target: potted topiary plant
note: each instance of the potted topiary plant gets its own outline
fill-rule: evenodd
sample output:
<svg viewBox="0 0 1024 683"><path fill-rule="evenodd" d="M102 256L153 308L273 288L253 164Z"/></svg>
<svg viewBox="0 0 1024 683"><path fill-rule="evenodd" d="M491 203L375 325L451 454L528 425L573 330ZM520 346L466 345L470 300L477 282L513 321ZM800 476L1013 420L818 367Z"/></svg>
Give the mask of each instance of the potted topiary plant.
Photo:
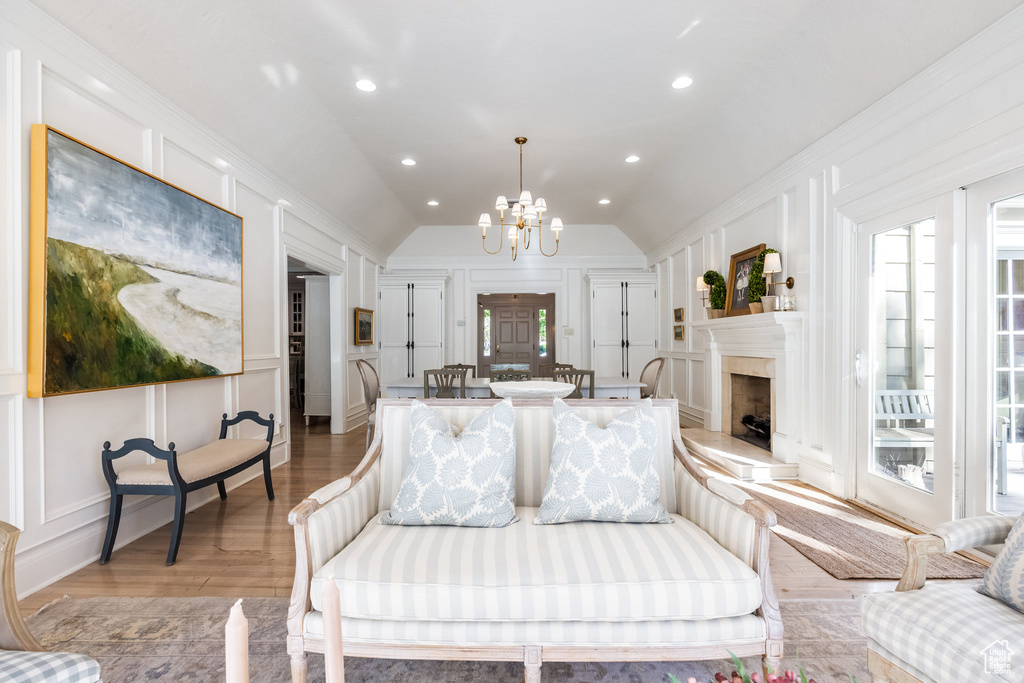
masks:
<svg viewBox="0 0 1024 683"><path fill-rule="evenodd" d="M759 313L769 310L774 310L774 300L770 308L766 309L763 304L762 299L766 298L766 279L763 273L764 262L766 254L771 253L777 253L777 251L769 248L762 251L755 260L751 268L748 287L748 300L751 313Z"/></svg>
<svg viewBox="0 0 1024 683"><path fill-rule="evenodd" d="M725 306L727 293L725 280L723 276L716 271L712 270L707 270L703 277L705 283L710 287L709 296L709 306L707 309L707 315L709 319L725 317Z"/></svg>

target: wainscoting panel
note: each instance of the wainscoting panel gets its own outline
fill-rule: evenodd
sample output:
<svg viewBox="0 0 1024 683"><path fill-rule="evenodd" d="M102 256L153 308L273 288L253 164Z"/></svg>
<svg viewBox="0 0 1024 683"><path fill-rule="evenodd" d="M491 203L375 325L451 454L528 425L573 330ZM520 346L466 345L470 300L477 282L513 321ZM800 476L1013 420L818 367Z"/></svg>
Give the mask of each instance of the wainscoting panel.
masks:
<svg viewBox="0 0 1024 683"><path fill-rule="evenodd" d="M241 182L235 182L235 212L243 217L243 340L247 366L249 357L280 358L281 336L278 332L281 317L279 293L283 285L280 272L279 243L276 233L275 220L276 203Z"/></svg>
<svg viewBox="0 0 1024 683"><path fill-rule="evenodd" d="M234 412L225 399L225 384L230 382L227 378L213 378L189 382L180 382L166 385L166 439L174 442L179 453L187 452L218 438L221 418L226 411L231 417ZM158 442L157 446L164 447L168 444Z"/></svg>
<svg viewBox="0 0 1024 683"><path fill-rule="evenodd" d="M163 167L161 177L165 180L203 199L228 210L232 210L225 194L225 179L227 175L224 171L190 153L171 140L164 138L162 148Z"/></svg>

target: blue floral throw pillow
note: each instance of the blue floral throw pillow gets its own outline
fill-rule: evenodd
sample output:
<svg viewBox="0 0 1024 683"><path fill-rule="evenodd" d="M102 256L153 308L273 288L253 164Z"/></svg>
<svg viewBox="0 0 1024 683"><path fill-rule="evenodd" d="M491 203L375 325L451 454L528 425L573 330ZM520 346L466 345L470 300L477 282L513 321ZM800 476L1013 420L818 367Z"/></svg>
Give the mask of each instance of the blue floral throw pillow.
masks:
<svg viewBox="0 0 1024 683"><path fill-rule="evenodd" d="M635 408L614 419L603 429L579 416L563 401L555 399L553 407L555 430L549 475L535 524L555 524L577 521L596 521L650 523L667 523L672 522L659 500L660 482L656 465L657 430L651 401L647 399Z"/></svg>
<svg viewBox="0 0 1024 683"><path fill-rule="evenodd" d="M1007 537L1004 546L995 558L985 574L983 585L978 588L980 592L998 600L1019 611L1024 613L1024 514L1014 524Z"/></svg>
<svg viewBox="0 0 1024 683"><path fill-rule="evenodd" d="M410 455L398 493L389 513L381 517L381 523L391 525L441 525L475 527L504 527L516 521L514 497L515 443L515 417L511 401L504 400L477 416L456 436L454 427L425 403L413 400L411 411Z"/></svg>

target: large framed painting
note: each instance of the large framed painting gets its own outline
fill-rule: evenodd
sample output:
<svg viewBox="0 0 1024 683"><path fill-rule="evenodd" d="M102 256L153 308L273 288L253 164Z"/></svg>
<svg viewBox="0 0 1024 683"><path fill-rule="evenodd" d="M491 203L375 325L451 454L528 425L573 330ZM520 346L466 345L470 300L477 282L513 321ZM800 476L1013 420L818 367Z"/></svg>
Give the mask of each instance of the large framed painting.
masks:
<svg viewBox="0 0 1024 683"><path fill-rule="evenodd" d="M766 246L762 244L731 256L730 263L729 277L727 283L726 316L733 316L749 314L748 289L751 270L756 258Z"/></svg>
<svg viewBox="0 0 1024 683"><path fill-rule="evenodd" d="M32 125L28 396L40 397L243 373L242 309L242 218L50 127L40 124Z"/></svg>

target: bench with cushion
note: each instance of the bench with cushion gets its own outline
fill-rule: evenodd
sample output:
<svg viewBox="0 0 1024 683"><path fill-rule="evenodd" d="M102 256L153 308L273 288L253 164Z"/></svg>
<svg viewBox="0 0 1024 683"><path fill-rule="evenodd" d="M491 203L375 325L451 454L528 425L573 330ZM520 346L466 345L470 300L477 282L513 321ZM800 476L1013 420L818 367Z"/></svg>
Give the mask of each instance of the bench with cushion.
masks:
<svg viewBox="0 0 1024 683"><path fill-rule="evenodd" d="M758 655L776 669L782 653L782 625L768 569L768 535L775 516L735 487L707 477L690 458L680 439L676 400L633 401L594 399L565 401L571 411L602 430L642 404L651 406L654 483L645 478L644 488L661 504L664 524L591 521L534 524L545 515L546 486L555 448L555 410L550 399L513 400L514 463L505 476L514 479L514 499L507 502L517 520L505 526L417 526L412 512L406 525L397 525L393 517L409 503L400 492L414 450L422 452L421 433L412 431L413 402L404 398L378 401L377 429L366 456L351 475L321 488L293 509L288 519L295 528L297 566L288 621L288 643L294 682L306 681L306 652L325 651L325 585L336 585L340 599L340 628L345 656L523 661L527 683L539 682L542 661L628 661L706 659ZM423 402L461 436L499 401L449 399ZM508 439L470 436L499 448ZM428 450L439 451L436 437Z"/></svg>
<svg viewBox="0 0 1024 683"><path fill-rule="evenodd" d="M229 421L226 412L222 418L219 440L179 455L172 441L166 450L158 448L151 439L143 438L128 439L118 450L111 450L109 442L105 442L102 457L103 472L110 488L111 500L107 531L99 564L106 564L110 558L117 532L121 513L123 495L174 495L176 500L173 528L166 565L174 565L181 537L188 493L216 483L221 500L227 500L224 480L262 461L268 499L274 499L270 467L270 455L273 437L274 415L262 419L256 411L242 411ZM261 439L241 438L227 439L228 428L243 421L248 420L266 428L266 437ZM150 464L132 465L115 472L112 462L138 450L159 460Z"/></svg>

